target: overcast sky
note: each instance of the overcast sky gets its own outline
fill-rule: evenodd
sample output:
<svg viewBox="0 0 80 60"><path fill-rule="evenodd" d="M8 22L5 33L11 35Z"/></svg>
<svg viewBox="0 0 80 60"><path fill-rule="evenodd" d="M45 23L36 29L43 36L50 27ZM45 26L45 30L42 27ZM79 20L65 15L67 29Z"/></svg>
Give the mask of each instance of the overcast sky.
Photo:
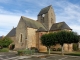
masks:
<svg viewBox="0 0 80 60"><path fill-rule="evenodd" d="M80 0L0 0L0 37L1 35L5 35L14 27L12 26L17 27L17 25L19 21L21 16L29 17L29 18L37 20L37 16L41 9L47 6L52 5L53 8L56 16L56 22L62 22L63 21L67 23L73 30L74 31L78 33L80 36Z"/></svg>

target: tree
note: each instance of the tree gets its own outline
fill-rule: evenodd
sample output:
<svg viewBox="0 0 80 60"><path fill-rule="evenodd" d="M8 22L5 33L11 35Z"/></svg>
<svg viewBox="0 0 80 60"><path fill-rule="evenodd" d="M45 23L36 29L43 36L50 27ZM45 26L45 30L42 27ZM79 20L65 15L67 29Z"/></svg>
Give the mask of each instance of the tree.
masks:
<svg viewBox="0 0 80 60"><path fill-rule="evenodd" d="M74 43L78 43L79 41L79 37L75 32L65 31L59 31L59 33L58 31L56 35L57 37L58 43L61 45L62 49L62 55L64 55L63 51L63 47L64 43L68 43L69 44Z"/></svg>
<svg viewBox="0 0 80 60"><path fill-rule="evenodd" d="M61 45L62 49L62 55L64 55L63 51L63 47L64 43L68 43L69 44L74 43L78 43L79 41L79 37L77 33L69 31L58 31L60 32L56 32L42 35L41 38L41 43L48 48L49 53L50 55L50 47L58 43Z"/></svg>
<svg viewBox="0 0 80 60"><path fill-rule="evenodd" d="M3 47L7 47L13 42L9 37L5 37L1 40L0 41L0 45Z"/></svg>
<svg viewBox="0 0 80 60"><path fill-rule="evenodd" d="M50 47L56 44L57 43L56 38L55 32L54 34L52 33L48 33L50 34L45 34L41 36L41 42L44 46L48 47L47 48L50 55Z"/></svg>

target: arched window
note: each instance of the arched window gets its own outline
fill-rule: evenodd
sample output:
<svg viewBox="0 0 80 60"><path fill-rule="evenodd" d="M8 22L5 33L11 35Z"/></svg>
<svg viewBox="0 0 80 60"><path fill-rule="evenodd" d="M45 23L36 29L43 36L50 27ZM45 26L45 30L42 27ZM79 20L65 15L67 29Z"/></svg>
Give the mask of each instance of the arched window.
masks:
<svg viewBox="0 0 80 60"><path fill-rule="evenodd" d="M20 42L22 42L22 33L20 37Z"/></svg>
<svg viewBox="0 0 80 60"><path fill-rule="evenodd" d="M42 21L44 24L44 20L45 14L42 14Z"/></svg>
<svg viewBox="0 0 80 60"><path fill-rule="evenodd" d="M42 14L42 17L45 17L45 14Z"/></svg>

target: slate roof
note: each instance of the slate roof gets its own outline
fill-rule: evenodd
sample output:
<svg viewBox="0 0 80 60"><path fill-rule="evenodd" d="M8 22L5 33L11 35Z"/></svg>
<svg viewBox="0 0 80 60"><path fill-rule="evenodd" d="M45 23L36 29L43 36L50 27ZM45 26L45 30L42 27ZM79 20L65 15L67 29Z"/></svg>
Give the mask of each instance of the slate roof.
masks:
<svg viewBox="0 0 80 60"><path fill-rule="evenodd" d="M47 30L41 27L36 31L39 32L47 32Z"/></svg>
<svg viewBox="0 0 80 60"><path fill-rule="evenodd" d="M38 29L41 27L46 30L45 28L40 22L33 20L32 19L21 16L21 18L25 23L27 28L28 27Z"/></svg>
<svg viewBox="0 0 80 60"><path fill-rule="evenodd" d="M59 22L61 23L57 23L53 24L50 30L51 31L61 30L66 29L73 30L64 22Z"/></svg>
<svg viewBox="0 0 80 60"><path fill-rule="evenodd" d="M49 6L42 9L41 10L38 15L39 16L48 12L51 6L52 5Z"/></svg>
<svg viewBox="0 0 80 60"><path fill-rule="evenodd" d="M10 37L12 37L16 35L16 28L14 28L5 36Z"/></svg>

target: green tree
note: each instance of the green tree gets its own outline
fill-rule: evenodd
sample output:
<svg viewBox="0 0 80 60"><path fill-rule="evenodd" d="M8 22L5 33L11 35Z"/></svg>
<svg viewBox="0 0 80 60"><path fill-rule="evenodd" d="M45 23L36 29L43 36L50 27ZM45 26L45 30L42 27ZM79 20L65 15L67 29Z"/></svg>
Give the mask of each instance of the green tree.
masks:
<svg viewBox="0 0 80 60"><path fill-rule="evenodd" d="M9 37L5 37L1 40L0 41L0 45L3 47L7 47L13 42Z"/></svg>
<svg viewBox="0 0 80 60"><path fill-rule="evenodd" d="M52 33L48 33L50 34L45 34L41 36L41 43L45 46L47 47L48 51L49 55L50 53L50 47L56 44L57 43L56 38L55 32L54 34Z"/></svg>
<svg viewBox="0 0 80 60"><path fill-rule="evenodd" d="M79 41L79 36L74 32L64 31L60 31L58 32L57 33L57 39L59 44L61 45L62 49L62 55L64 55L63 51L63 47L64 43L68 43L69 44L74 43L78 43Z"/></svg>

